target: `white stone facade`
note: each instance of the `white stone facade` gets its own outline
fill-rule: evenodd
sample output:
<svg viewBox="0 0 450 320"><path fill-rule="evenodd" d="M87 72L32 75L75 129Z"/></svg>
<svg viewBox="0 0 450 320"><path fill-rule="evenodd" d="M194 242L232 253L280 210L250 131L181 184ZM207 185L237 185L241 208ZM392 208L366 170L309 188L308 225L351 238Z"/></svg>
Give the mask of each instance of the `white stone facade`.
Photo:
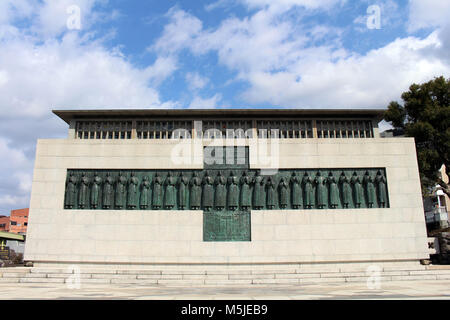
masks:
<svg viewBox="0 0 450 320"><path fill-rule="evenodd" d="M278 168L386 168L390 208L378 209L301 210L251 211L251 242L203 242L203 216L201 211L101 210L64 210L64 194L67 169L202 169L202 148L208 141L197 140L192 155L193 160L186 163L175 163L172 156L175 146L179 147L180 141L172 140L85 140L67 139L38 141L33 181L25 255L25 260L37 262L150 264L155 263L295 263L328 262L398 261L427 259L429 255L423 207L414 140L410 138L338 139L289 139L280 140ZM250 161L256 157L255 141L250 141ZM190 144L192 140L184 140L180 143ZM262 168L253 164L252 168Z"/></svg>

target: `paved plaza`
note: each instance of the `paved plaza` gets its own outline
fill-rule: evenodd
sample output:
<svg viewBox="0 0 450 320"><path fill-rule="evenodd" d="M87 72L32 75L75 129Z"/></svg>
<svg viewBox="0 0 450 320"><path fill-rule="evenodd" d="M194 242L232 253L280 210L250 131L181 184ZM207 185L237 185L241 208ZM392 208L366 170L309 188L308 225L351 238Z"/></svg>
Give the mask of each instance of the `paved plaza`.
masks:
<svg viewBox="0 0 450 320"><path fill-rule="evenodd" d="M411 281L381 282L381 289L369 289L365 283L351 284L353 283L337 284L309 285L305 286L293 285L249 286L225 286L180 287L158 286L116 285L97 285L93 284L83 285L78 289L71 289L67 285L55 284L0 284L0 299L4 300L13 299L60 299L64 300L79 299L114 299L147 300L261 300L299 300L322 299L342 299L346 300L363 299L450 299L450 280L442 281Z"/></svg>

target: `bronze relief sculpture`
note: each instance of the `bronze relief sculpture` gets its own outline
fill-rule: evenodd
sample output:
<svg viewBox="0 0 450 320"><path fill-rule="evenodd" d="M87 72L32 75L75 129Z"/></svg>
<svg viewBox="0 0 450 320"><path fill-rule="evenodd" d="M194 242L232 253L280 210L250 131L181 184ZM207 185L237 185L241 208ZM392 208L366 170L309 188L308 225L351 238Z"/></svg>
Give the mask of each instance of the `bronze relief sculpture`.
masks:
<svg viewBox="0 0 450 320"><path fill-rule="evenodd" d="M359 171L351 170L327 170L327 175L323 175L323 171L303 170L281 170L275 175L265 178L261 175L259 170L241 170L237 175L235 170L205 170L203 176L199 170L183 171L177 174L169 169L164 177L157 169L153 172L131 171L125 173L121 170L116 174L112 171L102 170L83 171L69 169L65 189L64 209L91 209L120 210L124 209L157 210L182 210L186 209L212 211L243 211L269 209L305 209L336 209L388 207L387 183L384 169ZM188 178L191 171L192 177Z"/></svg>

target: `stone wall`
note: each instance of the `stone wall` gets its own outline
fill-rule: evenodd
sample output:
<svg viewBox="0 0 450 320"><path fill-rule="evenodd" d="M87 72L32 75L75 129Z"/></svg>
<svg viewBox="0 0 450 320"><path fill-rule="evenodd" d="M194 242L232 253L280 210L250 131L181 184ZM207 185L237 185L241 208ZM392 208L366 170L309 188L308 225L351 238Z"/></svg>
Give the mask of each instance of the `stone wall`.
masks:
<svg viewBox="0 0 450 320"><path fill-rule="evenodd" d="M183 157L176 158L175 148L179 148L179 141L167 140L153 141L131 140L39 140L37 146L25 256L25 260L48 262L142 263L286 263L417 260L428 258L427 239L414 141L409 138L389 138L385 139L334 139L280 140L279 162L266 164L267 168L386 168L390 208L334 210L299 210L251 211L251 242L203 242L203 211L77 210L64 210L64 195L67 169L202 169L202 150L207 141L196 143L188 161ZM257 169L264 166L256 161L257 150L250 140L250 156L251 168Z"/></svg>

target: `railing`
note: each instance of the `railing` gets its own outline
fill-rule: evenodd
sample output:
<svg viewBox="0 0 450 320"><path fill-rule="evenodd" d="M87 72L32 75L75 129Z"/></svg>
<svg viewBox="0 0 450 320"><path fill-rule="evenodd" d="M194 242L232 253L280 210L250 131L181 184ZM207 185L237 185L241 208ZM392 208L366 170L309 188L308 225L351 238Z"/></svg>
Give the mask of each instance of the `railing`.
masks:
<svg viewBox="0 0 450 320"><path fill-rule="evenodd" d="M440 207L436 208L431 209L433 210L427 211L425 213L426 222L429 223L437 222L442 221L448 221L448 215L447 208L445 207Z"/></svg>

